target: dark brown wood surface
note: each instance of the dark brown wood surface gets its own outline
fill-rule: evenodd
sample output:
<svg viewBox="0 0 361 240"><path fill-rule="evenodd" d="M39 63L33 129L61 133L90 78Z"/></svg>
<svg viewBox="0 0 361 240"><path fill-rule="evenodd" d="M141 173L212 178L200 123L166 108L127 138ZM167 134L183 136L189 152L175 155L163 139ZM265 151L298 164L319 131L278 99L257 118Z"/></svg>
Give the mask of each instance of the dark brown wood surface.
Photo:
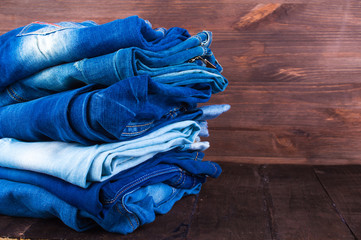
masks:
<svg viewBox="0 0 361 240"><path fill-rule="evenodd" d="M220 163L224 171L218 179L209 179L203 186L201 193L197 196L187 196L179 201L168 214L158 216L153 223L141 227L131 234L124 236L117 234L105 232L99 228L80 233L73 231L58 220L19 218L0 216L0 238L51 239L101 239L105 240L116 239L182 239L201 240L218 239L236 240L243 239L248 240L266 239L279 240L283 239L332 240L361 239L361 166L321 166L299 165L248 165L233 163Z"/></svg>
<svg viewBox="0 0 361 240"><path fill-rule="evenodd" d="M230 83L226 92L213 96L210 103L229 103L233 108L225 115L209 123L211 131L211 148L206 153L212 160L251 163L341 164L360 163L361 127L361 6L359 1L276 1L278 2L242 0L172 1L151 0L147 1L89 0L78 1L72 0L47 1L43 0L0 0L0 34L33 21L82 21L90 19L99 23L103 23L132 15L137 15L152 22L154 27L168 27L177 26L186 28L193 34L206 29L215 33L212 48L217 58L224 67L224 74Z"/></svg>

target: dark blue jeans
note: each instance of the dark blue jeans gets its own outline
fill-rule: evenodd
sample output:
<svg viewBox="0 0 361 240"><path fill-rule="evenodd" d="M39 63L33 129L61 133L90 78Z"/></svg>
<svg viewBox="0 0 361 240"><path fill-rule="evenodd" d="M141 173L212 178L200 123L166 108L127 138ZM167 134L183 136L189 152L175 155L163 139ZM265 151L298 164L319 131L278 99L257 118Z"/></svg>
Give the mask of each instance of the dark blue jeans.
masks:
<svg viewBox="0 0 361 240"><path fill-rule="evenodd" d="M153 125L162 125L172 118L172 112L184 108L192 110L196 107L197 103L208 101L211 95L211 88L209 84L203 83L180 87L176 87L154 82L149 76L137 76L119 82L105 89L99 89L94 85L89 85L79 89L63 92L23 103L14 104L0 108L0 138L6 137L29 141L41 141L56 140L70 142L76 142L84 144L92 144L102 142L115 142L125 138L123 130L133 122L140 123L159 122Z"/></svg>
<svg viewBox="0 0 361 240"><path fill-rule="evenodd" d="M85 58L94 57L114 52L122 48L137 47L152 51L157 51L167 49L180 43L190 37L189 33L185 29L177 28L172 28L168 30L162 29L153 30L149 22L143 20L136 16L132 16L124 19L117 20L101 25L89 21L81 23L67 22L55 23L34 22L26 26L15 29L1 36L0 37L0 90L12 83L30 76L46 68L64 63L77 61Z"/></svg>
<svg viewBox="0 0 361 240"><path fill-rule="evenodd" d="M165 153L160 153L143 163L126 171L122 172L103 182L91 184L88 188L83 188L73 185L58 178L43 174L24 170L19 170L0 167L0 178L12 181L26 183L38 186L48 191L68 203L79 209L87 211L90 214L99 218L105 218L107 213L124 195L141 187L158 183L165 183L173 187L188 189L205 182L207 176L218 178L221 172L220 166L216 163L202 160L205 155L201 152L184 152L173 150Z"/></svg>

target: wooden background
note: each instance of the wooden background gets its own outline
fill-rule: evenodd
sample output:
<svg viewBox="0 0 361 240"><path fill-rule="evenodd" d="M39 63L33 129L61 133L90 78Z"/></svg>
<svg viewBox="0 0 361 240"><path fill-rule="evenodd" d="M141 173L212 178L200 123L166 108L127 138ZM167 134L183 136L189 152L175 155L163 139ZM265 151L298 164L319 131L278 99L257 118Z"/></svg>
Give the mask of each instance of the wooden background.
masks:
<svg viewBox="0 0 361 240"><path fill-rule="evenodd" d="M55 1L37 0L0 0L0 34L35 21L45 21L49 22L93 20L102 23L134 15L150 20L154 27L168 27L176 26L186 28L192 35L205 29L214 32L214 40L211 48L224 68L224 76L231 82L224 93L213 96L211 103L228 103L232 105L232 109L222 117L209 122L211 147L206 153L207 160L254 163L337 164L361 164L361 1L280 1L276 3L240 0L208 0L204 1L186 0L163 1L159 0L138 1L60 0Z"/></svg>

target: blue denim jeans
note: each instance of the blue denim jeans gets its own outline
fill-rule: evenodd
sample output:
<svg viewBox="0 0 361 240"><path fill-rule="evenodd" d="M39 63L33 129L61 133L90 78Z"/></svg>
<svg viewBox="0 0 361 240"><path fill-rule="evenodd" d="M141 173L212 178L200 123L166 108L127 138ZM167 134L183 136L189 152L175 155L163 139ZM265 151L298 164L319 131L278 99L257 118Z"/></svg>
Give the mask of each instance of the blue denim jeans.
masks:
<svg viewBox="0 0 361 240"><path fill-rule="evenodd" d="M13 139L6 138L0 139L0 166L4 167L29 170L43 173L60 178L66 181L79 186L84 187L88 186L91 182L103 181L120 172L135 166L151 158L159 152L165 152L175 148L186 150L196 150L203 151L209 147L209 142L200 142L198 135L200 131L200 127L195 121L183 121L167 125L157 130L142 137L132 140L98 145L86 146L79 144L53 141L49 142L23 142Z"/></svg>
<svg viewBox="0 0 361 240"><path fill-rule="evenodd" d="M167 123L169 119L175 118L172 113L184 109L193 110L199 102L207 102L211 95L210 85L205 83L176 87L154 82L149 76L137 76L116 83L105 89L97 89L96 85L88 85L82 88L55 94L24 103L13 104L0 108L0 138L5 137L28 141L46 141L53 140L86 144L91 144L107 142L116 142L134 136L139 136L147 131L139 131L138 127L149 129L148 125L156 125ZM129 132L127 137L123 135L126 127ZM136 121L137 125L132 124Z"/></svg>
<svg viewBox="0 0 361 240"><path fill-rule="evenodd" d="M206 176L214 177L218 177L222 171L219 165L213 162L206 161L202 161L204 154L200 152L183 152L173 151L158 154L144 163L115 175L111 178L100 183L92 183L87 189L73 185L62 180L48 175L28 171L5 168L0 168L0 178L3 179L36 185L48 191L66 202L99 218L105 218L107 213L116 203L120 199L127 193L144 186L163 182L173 187L184 189L192 188L200 183L204 183Z"/></svg>
<svg viewBox="0 0 361 240"><path fill-rule="evenodd" d="M164 183L160 183L143 187L128 193L121 198L108 213L105 218L98 218L69 204L43 189L34 185L0 179L0 214L23 217L52 218L59 218L68 226L77 231L84 231L93 227L97 224L107 231L124 234L130 233L140 226L144 224L152 222L155 218L155 214L164 214L168 212L176 202L186 195L199 193L201 187L201 183L190 189L180 189L172 187Z"/></svg>
<svg viewBox="0 0 361 240"><path fill-rule="evenodd" d="M209 43L211 34L207 32L202 32L169 49L158 52L153 52L135 48L120 49L117 52L75 62L55 66L39 72L27 78L18 81L0 91L0 106L4 106L15 103L24 102L51 94L81 87L85 85L94 83L109 86L121 80L131 77L142 75L149 75L153 77L157 77L157 81L172 84L172 86L182 86L196 83L211 82L212 93L216 93L224 90L227 85L227 80L220 74L218 70L201 66L195 63L184 63L194 57L201 56L206 59L213 55L206 45ZM213 62L214 66L220 68L219 62Z"/></svg>
<svg viewBox="0 0 361 240"><path fill-rule="evenodd" d="M1 36L0 37L0 64L0 89L4 88L12 83L30 76L46 68L68 62L72 62L87 58L99 56L113 52L123 48L136 47L152 51L158 51L170 48L182 42L190 37L189 33L185 29L177 28L172 28L168 30L163 29L157 29L153 30L149 22L143 20L136 16L132 16L127 18L113 21L105 24L99 25L89 21L81 23L67 22L55 23L33 22L26 26L15 29Z"/></svg>

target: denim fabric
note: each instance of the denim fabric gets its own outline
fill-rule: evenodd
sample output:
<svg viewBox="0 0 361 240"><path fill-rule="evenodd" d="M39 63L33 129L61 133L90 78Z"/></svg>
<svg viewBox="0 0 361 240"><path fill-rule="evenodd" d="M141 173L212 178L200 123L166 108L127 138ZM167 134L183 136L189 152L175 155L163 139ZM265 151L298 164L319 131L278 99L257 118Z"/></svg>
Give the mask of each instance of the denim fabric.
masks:
<svg viewBox="0 0 361 240"><path fill-rule="evenodd" d="M81 87L87 84L97 83L105 86L109 86L119 81L130 77L142 75L149 75L153 77L157 77L157 82L172 84L172 86L181 86L197 83L210 82L213 94L224 90L228 82L216 69L212 69L200 66L195 63L183 63L186 61L197 56L201 56L205 57L211 51L200 45L207 41L206 36L209 35L202 32L197 35L192 37L170 49L157 52L152 52L136 48L130 48L118 50L117 52L97 57L60 65L49 68L29 77L16 82L7 87L0 92L0 106L4 106L20 102L24 102L51 94Z"/></svg>
<svg viewBox="0 0 361 240"><path fill-rule="evenodd" d="M132 16L127 18L113 21L102 25L98 25L93 22L88 21L83 23L63 22L54 24L52 23L34 22L26 26L14 30L4 35L0 36L0 64L0 89L5 87L12 83L30 76L46 68L64 63L77 61L85 58L94 57L114 52L122 48L137 47L152 51L158 51L170 48L182 42L191 36L185 29L177 28L172 28L167 31L164 29L153 30L148 22L136 16Z"/></svg>
<svg viewBox="0 0 361 240"><path fill-rule="evenodd" d="M210 105L202 106L198 109L202 110L202 116L197 119L199 120L208 120L213 119L228 111L231 107L229 104L222 104L220 105Z"/></svg>
<svg viewBox="0 0 361 240"><path fill-rule="evenodd" d="M73 143L57 142L23 142L13 139L6 138L0 139L0 166L5 167L35 171L55 176L76 185L83 187L88 186L90 182L99 181L103 181L119 172L126 170L139 164L149 159L160 152L165 152L174 148L178 148L184 150L196 150L203 151L209 147L209 142L199 142L198 134L200 130L200 126L195 121L183 121L168 125L142 137L133 140L106 144L87 146Z"/></svg>
<svg viewBox="0 0 361 240"><path fill-rule="evenodd" d="M130 233L140 226L154 221L156 214L164 214L171 210L176 201L180 200L185 195L198 194L201 188L201 183L189 189L183 189L175 188L163 183L158 183L160 184L149 185L126 195L123 198L121 202L120 199L107 214L104 219L99 220L93 217L97 223L105 229L110 232L122 233L125 234ZM85 211L81 211L81 216L88 216Z"/></svg>
<svg viewBox="0 0 361 240"><path fill-rule="evenodd" d="M20 182L36 185L43 188L63 200L80 209L100 218L104 218L106 214L122 196L133 190L143 186L163 182L173 187L185 189L193 187L199 183L203 183L206 176L218 177L221 172L219 165L215 163L207 161L202 161L204 154L200 152L184 152L172 151L170 152L158 154L147 161L135 167L117 174L111 178L101 183L93 183L86 189L78 187L54 177L29 171L20 170L5 168L0 168L0 178Z"/></svg>
<svg viewBox="0 0 361 240"><path fill-rule="evenodd" d="M33 185L16 182L0 179L0 214L12 216L23 217L46 218L57 218L61 219L63 223L77 231L84 231L96 226L96 223L92 220L88 218L80 216L80 210L58 198L43 189Z"/></svg>
<svg viewBox="0 0 361 240"><path fill-rule="evenodd" d="M60 219L68 226L77 231L83 231L96 226L96 223L106 230L112 232L126 234L132 232L138 227L144 224L152 222L155 218L155 214L165 214L172 208L176 201L180 200L184 195L195 194L199 193L202 184L200 184L190 189L178 189L162 183L147 186L136 190L127 194L115 204L113 208L109 211L105 218L100 219L65 202L43 189L33 185L9 181L0 179L0 214L23 217L52 218L56 217Z"/></svg>
<svg viewBox="0 0 361 240"><path fill-rule="evenodd" d="M190 109L194 108L197 103L209 101L211 93L210 85L206 83L190 85L186 87L176 87L154 82L147 76L138 76L121 81L105 89L96 89L96 85L88 85L82 88L51 95L28 102L15 104L0 108L0 137L6 137L29 141L42 141L55 140L69 142L76 142L84 144L90 144L106 142L115 142L122 139L125 128L134 121L145 126L152 124L152 121L165 122L169 119L172 112L183 107ZM142 133L134 131L133 136Z"/></svg>

